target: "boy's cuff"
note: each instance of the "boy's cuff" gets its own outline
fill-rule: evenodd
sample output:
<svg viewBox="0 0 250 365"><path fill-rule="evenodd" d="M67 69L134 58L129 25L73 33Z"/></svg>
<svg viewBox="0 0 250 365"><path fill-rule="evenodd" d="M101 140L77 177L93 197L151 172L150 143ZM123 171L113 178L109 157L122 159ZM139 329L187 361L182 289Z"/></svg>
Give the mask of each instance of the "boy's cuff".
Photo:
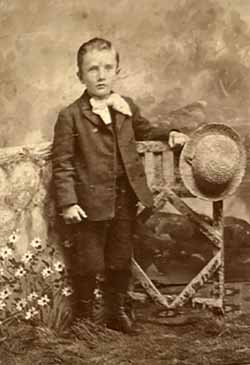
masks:
<svg viewBox="0 0 250 365"><path fill-rule="evenodd" d="M181 133L180 130L174 129L170 130L170 131L168 135L168 141L170 139L171 135L171 133Z"/></svg>

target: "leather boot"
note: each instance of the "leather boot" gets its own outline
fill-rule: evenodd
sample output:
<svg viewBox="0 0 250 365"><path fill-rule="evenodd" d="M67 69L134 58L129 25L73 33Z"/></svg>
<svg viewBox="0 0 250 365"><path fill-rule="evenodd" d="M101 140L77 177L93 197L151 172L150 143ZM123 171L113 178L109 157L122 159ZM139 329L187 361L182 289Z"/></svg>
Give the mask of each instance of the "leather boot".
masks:
<svg viewBox="0 0 250 365"><path fill-rule="evenodd" d="M134 335L140 334L138 330L135 326L133 322L126 313L125 308L126 294L120 293L116 293L108 293L107 297L106 297L108 308L106 323L107 327L110 329L125 333L125 334Z"/></svg>
<svg viewBox="0 0 250 365"><path fill-rule="evenodd" d="M80 320L82 319L86 319L93 320L94 291L96 284L96 280L95 276L76 276L73 285L74 292L73 297L73 313L75 318Z"/></svg>
<svg viewBox="0 0 250 365"><path fill-rule="evenodd" d="M93 317L93 299L89 299L91 300L81 300L80 302L79 315L79 319L87 319L92 321Z"/></svg>
<svg viewBox="0 0 250 365"><path fill-rule="evenodd" d="M106 324L108 328L122 332L130 335L139 334L135 327L132 318L128 315L126 311L126 307L127 293L129 285L131 275L129 270L106 270L105 281L104 298L106 314Z"/></svg>

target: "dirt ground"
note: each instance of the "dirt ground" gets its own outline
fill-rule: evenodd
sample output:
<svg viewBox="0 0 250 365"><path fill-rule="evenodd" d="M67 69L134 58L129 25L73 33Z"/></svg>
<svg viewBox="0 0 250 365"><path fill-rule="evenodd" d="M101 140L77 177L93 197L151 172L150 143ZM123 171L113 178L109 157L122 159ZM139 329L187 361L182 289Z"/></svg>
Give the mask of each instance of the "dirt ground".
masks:
<svg viewBox="0 0 250 365"><path fill-rule="evenodd" d="M59 336L45 328L38 328L20 323L10 327L1 333L0 342L0 365L55 365L59 364L68 365L92 364L97 365L124 365L129 364L162 365L233 365L250 364L250 313L239 313L232 315L228 315L223 318L216 317L204 310L196 310L188 308L182 311L175 317L162 317L157 314L155 305L150 304L144 305L140 304L136 309L137 319L142 332L138 336L132 337L84 322L76 325Z"/></svg>

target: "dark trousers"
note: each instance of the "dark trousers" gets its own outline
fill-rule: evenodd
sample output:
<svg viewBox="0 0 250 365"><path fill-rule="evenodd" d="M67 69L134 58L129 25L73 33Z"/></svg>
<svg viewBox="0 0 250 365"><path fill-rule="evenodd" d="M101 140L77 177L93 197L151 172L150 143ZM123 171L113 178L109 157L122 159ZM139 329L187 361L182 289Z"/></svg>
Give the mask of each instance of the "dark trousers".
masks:
<svg viewBox="0 0 250 365"><path fill-rule="evenodd" d="M77 297L81 297L83 300L87 300L92 296L95 283L95 278L97 274L105 274L106 280L106 285L113 287L113 289L124 293L127 291L131 275L131 259L133 252L133 233L136 215L136 206L137 200L126 178L117 179L116 190L115 215L113 219L102 221L90 221L87 219L78 224L73 225L73 247L70 249L66 249L66 254L71 256L66 258L70 264L73 282Z"/></svg>
<svg viewBox="0 0 250 365"><path fill-rule="evenodd" d="M132 247L133 221L115 218L109 221L91 222L87 221L81 224L81 229L75 237L75 261L74 270L76 274L80 276L91 275L95 275L99 273L103 273L106 269L117 270L129 270L133 248Z"/></svg>
<svg viewBox="0 0 250 365"><path fill-rule="evenodd" d="M108 269L120 271L130 269L131 258L133 250L132 240L134 223L136 214L136 201L135 196L126 178L117 179L116 191L115 214L113 219L105 221L91 221L85 220L78 224L77 231L74 240L76 258L75 259L75 270L78 275L87 275L101 273Z"/></svg>

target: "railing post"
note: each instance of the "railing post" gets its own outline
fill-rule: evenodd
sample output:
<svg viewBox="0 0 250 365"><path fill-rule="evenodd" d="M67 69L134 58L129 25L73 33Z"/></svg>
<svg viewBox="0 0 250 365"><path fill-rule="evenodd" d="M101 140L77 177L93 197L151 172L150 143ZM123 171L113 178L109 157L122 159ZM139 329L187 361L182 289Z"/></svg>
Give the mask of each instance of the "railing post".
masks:
<svg viewBox="0 0 250 365"><path fill-rule="evenodd" d="M215 297L221 300L222 302L222 306L223 308L224 296L224 286L225 282L224 273L224 232L223 211L223 201L221 200L219 201L213 202L213 227L217 230L221 237L218 247L220 255L220 266L216 272L214 278L214 288L215 292L214 293ZM216 251L214 253L218 251L216 249Z"/></svg>

